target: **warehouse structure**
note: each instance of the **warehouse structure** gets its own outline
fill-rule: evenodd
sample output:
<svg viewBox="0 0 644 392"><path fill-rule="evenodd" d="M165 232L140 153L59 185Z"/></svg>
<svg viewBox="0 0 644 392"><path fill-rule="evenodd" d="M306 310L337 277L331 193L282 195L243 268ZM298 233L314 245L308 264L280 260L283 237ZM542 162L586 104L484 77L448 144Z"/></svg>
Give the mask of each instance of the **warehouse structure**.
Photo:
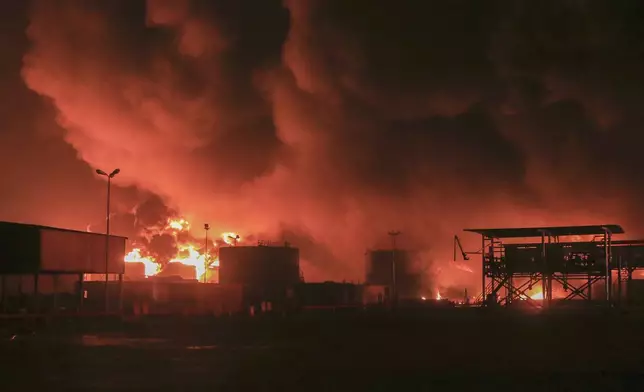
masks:
<svg viewBox="0 0 644 392"><path fill-rule="evenodd" d="M84 281L88 274L105 278L106 274L110 280L122 281L124 270L124 257L127 238L94 233L42 226L0 221L0 311L7 312L39 313L45 311L80 310L85 298ZM118 311L120 289L116 285L108 294L109 311ZM106 249L109 257L106 261Z"/></svg>

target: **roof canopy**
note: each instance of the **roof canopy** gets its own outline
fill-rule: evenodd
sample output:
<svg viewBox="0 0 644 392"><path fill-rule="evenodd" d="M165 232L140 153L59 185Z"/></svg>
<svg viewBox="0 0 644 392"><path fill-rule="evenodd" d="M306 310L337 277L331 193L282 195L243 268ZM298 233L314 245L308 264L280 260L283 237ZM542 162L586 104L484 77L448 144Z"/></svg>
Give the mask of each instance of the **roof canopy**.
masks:
<svg viewBox="0 0 644 392"><path fill-rule="evenodd" d="M105 233L101 233L85 231L76 230L39 225L31 224L27 224L14 222L0 221L0 227L5 228L9 230L14 229L25 228L29 228L39 230L54 231L58 231L76 233L81 233L85 234L98 235L105 237ZM110 234L110 237L115 238L127 239L127 237Z"/></svg>
<svg viewBox="0 0 644 392"><path fill-rule="evenodd" d="M466 229L463 231L473 232L491 238L517 238L540 237L543 235L550 236L563 236L586 235L602 235L607 231L613 234L623 234L624 230L620 225L612 224L606 224L604 225L574 226L544 227L518 228L501 228L479 229Z"/></svg>

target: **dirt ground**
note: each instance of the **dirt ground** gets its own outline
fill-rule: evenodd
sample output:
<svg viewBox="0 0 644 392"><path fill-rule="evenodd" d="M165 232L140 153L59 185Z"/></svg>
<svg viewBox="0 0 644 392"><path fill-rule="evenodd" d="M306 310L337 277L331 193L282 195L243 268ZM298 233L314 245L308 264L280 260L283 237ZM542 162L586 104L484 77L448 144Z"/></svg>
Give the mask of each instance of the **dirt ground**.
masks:
<svg viewBox="0 0 644 392"><path fill-rule="evenodd" d="M0 328L0 377L3 391L74 390L99 391L181 391L192 390L347 391L416 390L521 391L540 390L619 391L644 390L644 314L615 312L532 314L453 309L396 314L304 314L299 316L214 319L196 318L151 318L125 321L71 319L4 323Z"/></svg>

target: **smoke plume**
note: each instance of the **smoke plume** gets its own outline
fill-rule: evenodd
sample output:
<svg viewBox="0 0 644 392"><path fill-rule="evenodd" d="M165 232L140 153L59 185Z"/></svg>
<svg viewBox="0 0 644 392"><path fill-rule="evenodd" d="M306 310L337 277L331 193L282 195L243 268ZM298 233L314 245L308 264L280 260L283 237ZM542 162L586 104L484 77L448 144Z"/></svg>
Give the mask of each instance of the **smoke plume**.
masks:
<svg viewBox="0 0 644 392"><path fill-rule="evenodd" d="M199 227L208 221L214 230L266 235L303 245L302 256L321 279L361 280L365 248L388 246L387 230L401 229L400 246L430 250L446 281L479 282L473 274L449 268L452 235L469 226L500 226L620 223L637 235L644 179L637 177L644 163L639 159L642 119L640 108L644 95L642 5L626 2L532 1L398 1L293 0L279 1L39 1L30 9L27 35L32 46L24 56L22 75L29 88L51 101L67 142L91 167L122 168L117 182L153 192ZM465 244L476 248L478 241L465 238ZM153 226L155 218L138 217Z"/></svg>

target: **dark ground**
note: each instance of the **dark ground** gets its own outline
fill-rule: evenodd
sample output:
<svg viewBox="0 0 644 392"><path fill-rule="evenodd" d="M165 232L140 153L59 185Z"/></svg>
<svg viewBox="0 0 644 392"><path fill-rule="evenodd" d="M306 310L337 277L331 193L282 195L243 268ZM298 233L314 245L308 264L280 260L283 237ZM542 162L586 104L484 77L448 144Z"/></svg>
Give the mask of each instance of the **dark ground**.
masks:
<svg viewBox="0 0 644 392"><path fill-rule="evenodd" d="M451 309L404 315L370 314L301 315L287 318L225 319L161 318L124 322L100 320L82 320L30 321L27 326L6 325L0 329L0 391L45 391L84 390L91 391L132 390L183 391L187 390L362 391L394 390L543 391L573 390L578 391L644 391L644 314L603 313L543 314L491 313L476 309Z"/></svg>

